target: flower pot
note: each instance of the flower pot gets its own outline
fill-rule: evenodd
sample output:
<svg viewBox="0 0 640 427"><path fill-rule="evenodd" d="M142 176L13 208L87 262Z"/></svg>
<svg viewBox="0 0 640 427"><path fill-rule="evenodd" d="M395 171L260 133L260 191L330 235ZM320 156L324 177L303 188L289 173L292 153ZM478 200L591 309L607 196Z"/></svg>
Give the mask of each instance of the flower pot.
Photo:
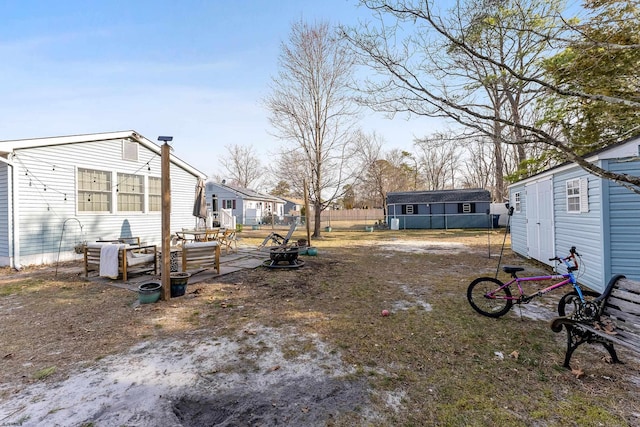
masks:
<svg viewBox="0 0 640 427"><path fill-rule="evenodd" d="M326 228L325 226L325 230L326 232L330 232L332 231L332 227L328 226Z"/></svg>
<svg viewBox="0 0 640 427"><path fill-rule="evenodd" d="M160 298L161 294L161 283L151 282L139 285L138 290L139 302L142 304L153 303L157 302Z"/></svg>
<svg viewBox="0 0 640 427"><path fill-rule="evenodd" d="M317 254L317 248L315 247L308 247L306 253L307 255L312 256L316 256Z"/></svg>
<svg viewBox="0 0 640 427"><path fill-rule="evenodd" d="M185 294L188 281L190 274L188 273L177 272L170 274L170 284L171 290L170 288L171 298L181 296Z"/></svg>

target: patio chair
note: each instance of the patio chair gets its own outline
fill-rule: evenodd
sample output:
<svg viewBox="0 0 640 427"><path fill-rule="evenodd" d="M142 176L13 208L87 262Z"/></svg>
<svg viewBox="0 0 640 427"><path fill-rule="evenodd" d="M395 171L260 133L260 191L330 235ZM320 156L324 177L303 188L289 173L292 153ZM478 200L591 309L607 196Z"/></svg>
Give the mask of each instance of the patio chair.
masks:
<svg viewBox="0 0 640 427"><path fill-rule="evenodd" d="M283 236L275 232L271 232L264 240L259 247L260 250L265 247L269 241L272 241L275 246L286 246L291 238L292 235L296 228L296 224L294 221L291 226L286 236Z"/></svg>
<svg viewBox="0 0 640 427"><path fill-rule="evenodd" d="M225 229L224 231L220 229L220 233L218 235L218 240L223 248L225 249L225 254L228 254L230 250L235 253L239 252L238 251L237 244L237 238L236 231L232 229Z"/></svg>

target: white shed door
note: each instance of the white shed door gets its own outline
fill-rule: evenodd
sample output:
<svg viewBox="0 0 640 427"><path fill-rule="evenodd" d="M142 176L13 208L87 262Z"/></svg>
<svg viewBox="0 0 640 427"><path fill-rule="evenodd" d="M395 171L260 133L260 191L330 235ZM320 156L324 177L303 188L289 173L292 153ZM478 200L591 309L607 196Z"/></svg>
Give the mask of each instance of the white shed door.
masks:
<svg viewBox="0 0 640 427"><path fill-rule="evenodd" d="M553 210L553 189L551 180L543 180L525 186L526 194L527 243L528 249L528 255L532 258L550 265L549 258L554 256Z"/></svg>

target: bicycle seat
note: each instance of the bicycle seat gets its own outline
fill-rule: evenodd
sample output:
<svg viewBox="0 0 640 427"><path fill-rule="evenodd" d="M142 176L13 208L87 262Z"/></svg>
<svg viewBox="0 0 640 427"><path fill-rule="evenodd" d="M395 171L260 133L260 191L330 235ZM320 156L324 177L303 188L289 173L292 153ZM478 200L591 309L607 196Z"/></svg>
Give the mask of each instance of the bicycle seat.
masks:
<svg viewBox="0 0 640 427"><path fill-rule="evenodd" d="M510 266L503 266L503 270L505 273L512 274L516 272L522 271L526 270L522 267Z"/></svg>

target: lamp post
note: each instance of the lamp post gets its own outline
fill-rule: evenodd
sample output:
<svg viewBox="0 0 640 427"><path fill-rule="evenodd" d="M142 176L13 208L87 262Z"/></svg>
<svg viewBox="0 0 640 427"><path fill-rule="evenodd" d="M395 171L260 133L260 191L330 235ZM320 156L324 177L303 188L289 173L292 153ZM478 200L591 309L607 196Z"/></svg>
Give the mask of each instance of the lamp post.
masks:
<svg viewBox="0 0 640 427"><path fill-rule="evenodd" d="M170 147L168 143L173 140L173 136L159 136L157 141L162 141L161 152L161 190L162 196L161 200L162 244L161 248L162 254L161 278L162 290L162 300L168 300L171 298L170 287L170 215L171 209L170 186Z"/></svg>

